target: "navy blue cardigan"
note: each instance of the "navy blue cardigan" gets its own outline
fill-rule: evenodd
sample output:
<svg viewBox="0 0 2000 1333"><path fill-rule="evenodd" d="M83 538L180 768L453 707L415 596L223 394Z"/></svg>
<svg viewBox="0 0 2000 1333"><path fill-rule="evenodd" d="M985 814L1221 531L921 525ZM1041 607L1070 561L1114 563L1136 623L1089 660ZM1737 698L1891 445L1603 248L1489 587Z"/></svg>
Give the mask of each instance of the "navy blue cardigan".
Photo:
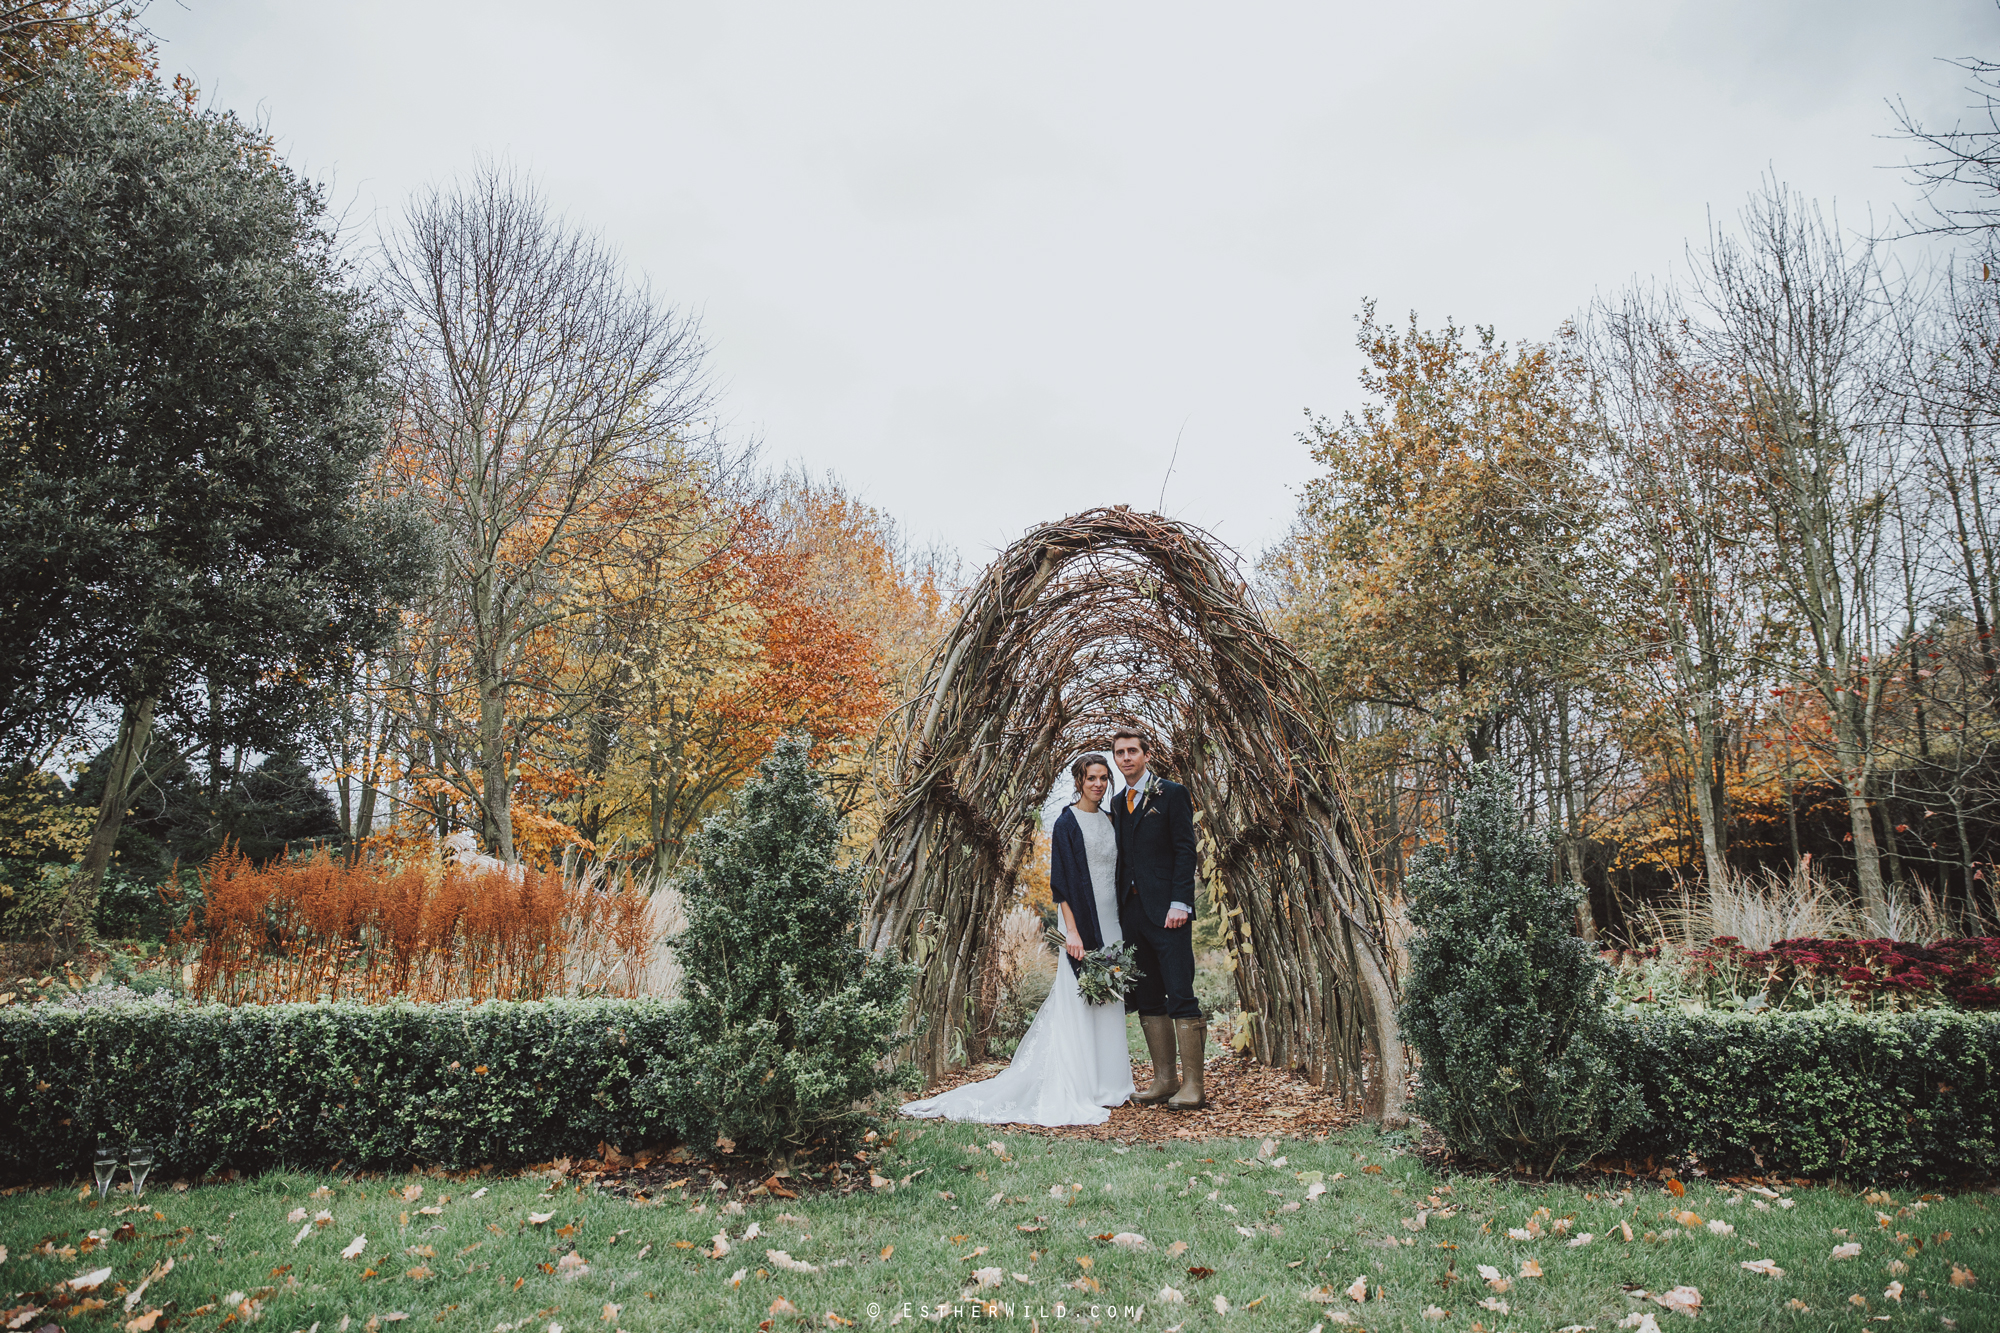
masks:
<svg viewBox="0 0 2000 1333"><path fill-rule="evenodd" d="M1051 835L1050 887L1053 902L1069 904L1082 944L1088 952L1103 946L1103 935L1097 916L1095 895L1089 870L1087 854L1079 823L1071 807L1065 807L1055 822ZM1080 965L1065 953L1064 957L1080 975Z"/></svg>

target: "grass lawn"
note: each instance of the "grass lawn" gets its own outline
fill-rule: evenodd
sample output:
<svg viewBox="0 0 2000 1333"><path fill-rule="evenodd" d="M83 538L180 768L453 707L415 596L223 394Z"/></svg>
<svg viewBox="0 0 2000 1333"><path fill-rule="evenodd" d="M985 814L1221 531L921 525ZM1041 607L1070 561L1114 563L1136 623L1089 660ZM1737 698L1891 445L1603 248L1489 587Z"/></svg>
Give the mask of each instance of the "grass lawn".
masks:
<svg viewBox="0 0 2000 1333"><path fill-rule="evenodd" d="M987 1127L899 1123L896 1139L871 1166L899 1186L861 1194L730 1202L720 1193L643 1202L546 1178L335 1178L280 1172L232 1185L150 1190L141 1208L117 1194L100 1206L72 1189L23 1190L0 1200L6 1327L112 1328L159 1308L158 1329L255 1322L281 1330L439 1326L485 1330L719 1330L923 1326L944 1306L944 1323L1050 1329L1080 1319L1158 1329L1554 1330L1575 1324L1607 1331L1641 1311L1673 1330L1684 1317L1622 1289L1700 1289L1699 1328L1752 1329L2000 1328L2000 1241L1991 1194L1866 1199L1839 1188L1782 1189L1779 1200L1699 1181L1677 1199L1649 1183L1630 1193L1435 1177L1383 1135L1358 1129L1320 1143L1282 1142L1262 1160L1256 1141L1124 1145L1047 1139ZM55 1309L60 1282L108 1265L112 1273L82 1302ZM170 1256L175 1263L126 1310L126 1294ZM1502 1293L1480 1279L1482 1264L1510 1280ZM998 1306L976 1308L980 1269ZM1744 1270L1740 1263L1773 1260L1781 1278ZM1145 1237L1142 1245L1098 1239L1127 1231ZM1953 1286L1954 1267L1979 1283ZM1367 1300L1347 1297L1362 1278Z"/></svg>

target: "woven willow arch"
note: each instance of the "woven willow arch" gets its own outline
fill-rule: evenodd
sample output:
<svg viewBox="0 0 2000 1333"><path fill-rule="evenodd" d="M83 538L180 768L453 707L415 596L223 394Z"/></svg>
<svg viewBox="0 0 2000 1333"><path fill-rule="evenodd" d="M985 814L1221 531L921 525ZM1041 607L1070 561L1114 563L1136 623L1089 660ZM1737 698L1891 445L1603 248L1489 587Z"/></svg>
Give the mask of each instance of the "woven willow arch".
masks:
<svg viewBox="0 0 2000 1333"><path fill-rule="evenodd" d="M864 939L875 954L895 953L922 964L910 1018L913 1055L932 1076L975 1049L998 995L989 953L1047 793L1077 752L1108 747L1113 731L1136 723L1153 735L1158 766L1189 788L1195 805L1203 882L1227 920L1230 961L1257 1057L1345 1094L1359 1095L1370 1116L1401 1123L1405 1069L1382 900L1372 884L1344 808L1340 770L1312 672L1265 624L1246 587L1198 528L1122 508L1094 510L1032 530L986 570L954 631L940 646L910 712L894 775L896 799L869 854L872 888Z"/></svg>

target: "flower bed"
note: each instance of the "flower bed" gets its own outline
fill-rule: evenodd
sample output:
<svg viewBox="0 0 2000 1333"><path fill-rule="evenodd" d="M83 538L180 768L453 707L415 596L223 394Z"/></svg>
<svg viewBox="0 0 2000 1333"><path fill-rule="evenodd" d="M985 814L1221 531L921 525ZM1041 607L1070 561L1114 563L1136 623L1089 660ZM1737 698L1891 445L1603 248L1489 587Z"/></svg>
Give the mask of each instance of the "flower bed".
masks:
<svg viewBox="0 0 2000 1333"><path fill-rule="evenodd" d="M2000 1010L2000 938L1986 937L1938 940L1928 946L1885 939L1800 939L1780 941L1767 950L1750 950L1726 935L1703 947L1666 953L1657 948L1629 951L1619 956L1613 985L1629 1017L1658 1004L1747 1012L1801 1010L1829 1006L1862 1011L1898 1011L1941 1007L1965 1010Z"/></svg>

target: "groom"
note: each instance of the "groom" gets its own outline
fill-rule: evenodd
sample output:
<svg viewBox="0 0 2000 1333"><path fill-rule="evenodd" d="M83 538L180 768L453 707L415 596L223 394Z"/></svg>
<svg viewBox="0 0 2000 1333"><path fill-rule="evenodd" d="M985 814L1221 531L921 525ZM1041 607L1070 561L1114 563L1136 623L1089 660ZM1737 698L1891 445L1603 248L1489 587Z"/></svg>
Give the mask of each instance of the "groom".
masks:
<svg viewBox="0 0 2000 1333"><path fill-rule="evenodd" d="M1152 1085L1132 1099L1147 1106L1163 1103L1173 1111L1205 1107L1202 1078L1206 1025L1194 995L1193 918L1197 854L1190 795L1185 788L1150 772L1150 740L1140 732L1122 731L1113 736L1113 758L1126 782L1126 790L1108 800L1118 843L1118 918L1143 976L1132 988L1131 1003L1139 1014L1154 1069ZM1177 1047L1183 1078L1174 1077Z"/></svg>

